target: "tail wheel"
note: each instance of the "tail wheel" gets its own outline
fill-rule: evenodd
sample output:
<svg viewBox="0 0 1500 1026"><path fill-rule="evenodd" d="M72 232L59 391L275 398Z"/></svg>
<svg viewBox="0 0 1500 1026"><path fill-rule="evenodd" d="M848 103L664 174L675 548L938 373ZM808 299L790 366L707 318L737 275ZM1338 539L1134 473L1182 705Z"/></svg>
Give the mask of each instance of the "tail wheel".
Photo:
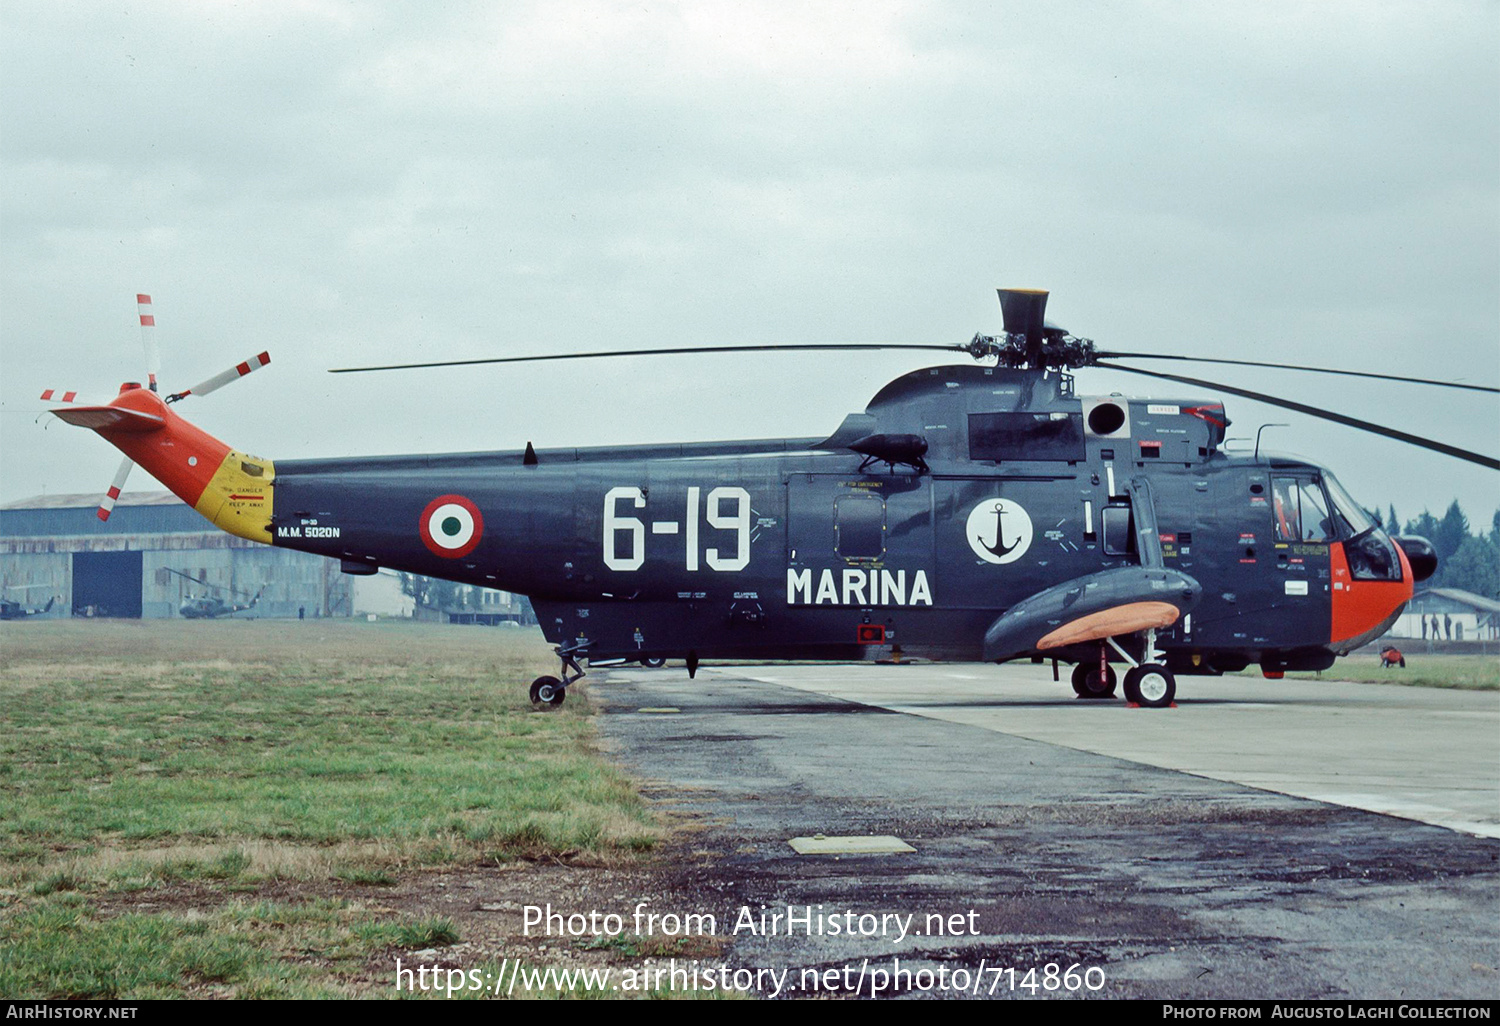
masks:
<svg viewBox="0 0 1500 1026"><path fill-rule="evenodd" d="M1115 695L1117 680L1114 669L1106 665L1104 674L1101 679L1100 669L1097 659L1075 665L1071 678L1073 690L1080 698L1097 699L1106 699Z"/></svg>
<svg viewBox="0 0 1500 1026"><path fill-rule="evenodd" d="M566 695L566 688L560 679L550 676L544 676L536 679L530 686L530 699L535 706L556 708L562 704Z"/></svg>
<svg viewBox="0 0 1500 1026"><path fill-rule="evenodd" d="M1170 706L1175 696L1175 677L1167 667L1160 664L1148 663L1136 667L1127 672L1124 679L1124 693L1127 700L1143 707L1158 708Z"/></svg>
<svg viewBox="0 0 1500 1026"><path fill-rule="evenodd" d="M648 668L659 668L665 665L666 661L666 657L648 657L641 659L641 665Z"/></svg>

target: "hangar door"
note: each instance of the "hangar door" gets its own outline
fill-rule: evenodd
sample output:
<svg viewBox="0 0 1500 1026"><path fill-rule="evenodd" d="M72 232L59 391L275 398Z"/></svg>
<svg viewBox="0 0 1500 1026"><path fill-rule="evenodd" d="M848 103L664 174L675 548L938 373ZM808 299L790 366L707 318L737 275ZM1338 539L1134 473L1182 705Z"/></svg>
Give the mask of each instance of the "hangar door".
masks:
<svg viewBox="0 0 1500 1026"><path fill-rule="evenodd" d="M141 551L73 553L73 616L88 616L90 606L94 616L137 618L142 617L143 555Z"/></svg>

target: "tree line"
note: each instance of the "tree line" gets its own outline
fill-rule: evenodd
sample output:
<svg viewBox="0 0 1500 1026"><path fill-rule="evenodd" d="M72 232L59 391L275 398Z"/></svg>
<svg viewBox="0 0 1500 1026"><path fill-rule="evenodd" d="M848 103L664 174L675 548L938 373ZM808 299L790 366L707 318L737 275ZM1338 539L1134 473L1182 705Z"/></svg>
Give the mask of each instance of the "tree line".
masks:
<svg viewBox="0 0 1500 1026"><path fill-rule="evenodd" d="M414 599L418 607L445 612L494 611L485 607L481 599L483 588L413 573L399 572L402 593ZM511 600L520 605L524 616L530 616L530 602L525 596L513 595Z"/></svg>
<svg viewBox="0 0 1500 1026"><path fill-rule="evenodd" d="M1441 518L1426 509L1418 516L1403 523L1393 503L1383 512L1371 511L1375 519L1390 533L1422 536L1432 543L1440 560L1436 575L1419 586L1423 589L1441 587L1461 589L1491 599L1500 600L1500 509L1493 514L1487 531L1482 524L1475 530L1455 498Z"/></svg>

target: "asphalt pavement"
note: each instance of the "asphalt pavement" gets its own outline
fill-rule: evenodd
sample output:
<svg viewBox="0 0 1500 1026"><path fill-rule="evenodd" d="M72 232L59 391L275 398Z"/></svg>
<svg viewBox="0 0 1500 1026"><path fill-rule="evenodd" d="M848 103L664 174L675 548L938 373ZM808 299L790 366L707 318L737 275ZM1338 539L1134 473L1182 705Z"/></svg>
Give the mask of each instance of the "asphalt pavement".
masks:
<svg viewBox="0 0 1500 1026"><path fill-rule="evenodd" d="M1154 711L1077 700L1038 666L716 666L690 681L682 668L597 670L590 678L608 746L682 828L662 883L678 911L714 914L732 965L784 972L774 995L1208 998L1494 998L1500 995L1500 840L1484 835L1497 818L1500 704L1492 697L1350 684L1316 693L1284 682L1243 693L1228 679L1183 692L1178 709ZM916 850L904 855L797 855L790 838L894 834ZM1480 738L1479 754L1464 754L1458 736ZM1076 968L1065 985L1045 967ZM744 920L791 911L791 920Z"/></svg>

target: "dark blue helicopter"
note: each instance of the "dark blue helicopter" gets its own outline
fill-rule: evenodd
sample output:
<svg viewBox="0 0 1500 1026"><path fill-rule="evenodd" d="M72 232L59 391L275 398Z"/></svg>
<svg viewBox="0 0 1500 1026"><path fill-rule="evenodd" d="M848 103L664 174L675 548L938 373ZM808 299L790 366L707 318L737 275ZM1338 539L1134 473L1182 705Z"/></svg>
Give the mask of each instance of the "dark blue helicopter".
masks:
<svg viewBox="0 0 1500 1026"><path fill-rule="evenodd" d="M337 558L347 574L372 574L385 567L528 594L564 668L530 686L534 702L556 706L583 672L579 660L685 658L690 674L708 658L860 660L883 656L998 661L1027 657L1073 662L1072 685L1081 698L1111 697L1122 664L1124 696L1143 707L1171 705L1178 675L1231 673L1257 662L1268 676L1323 667L1385 632L1437 561L1425 539L1389 537L1322 467L1296 459L1224 451L1227 417L1222 400L1188 393L1163 399L1078 395L1072 369L1093 366L1124 370L1279 405L1499 469L1496 459L1355 418L1245 389L1108 362L1186 357L1104 351L1045 322L1045 291L1000 290L1006 332L957 345L802 345L672 349L457 361L470 364L694 352L900 348L968 353L982 364L928 367L898 377L827 437L640 446L279 461L238 453L181 418L171 404L263 366L266 355L166 399L130 383L107 405L55 409L60 418L95 430L145 468L217 526L242 537ZM1349 370L1297 369L1496 392L1494 388ZM339 370L408 370L451 363Z"/></svg>

